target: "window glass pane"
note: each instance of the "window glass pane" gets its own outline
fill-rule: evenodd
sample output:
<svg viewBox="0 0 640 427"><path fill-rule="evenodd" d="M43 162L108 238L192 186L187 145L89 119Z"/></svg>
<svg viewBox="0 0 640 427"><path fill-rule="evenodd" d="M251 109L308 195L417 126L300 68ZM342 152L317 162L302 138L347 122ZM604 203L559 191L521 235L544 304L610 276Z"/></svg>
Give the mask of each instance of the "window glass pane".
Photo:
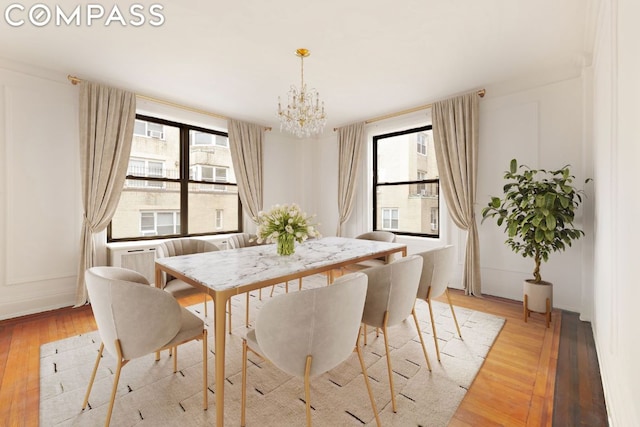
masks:
<svg viewBox="0 0 640 427"><path fill-rule="evenodd" d="M221 135L216 135L215 138L215 145L221 147L229 147L228 138L228 137Z"/></svg>
<svg viewBox="0 0 640 427"><path fill-rule="evenodd" d="M429 234L431 235L439 233L438 224L432 221L433 215L437 217L439 210L439 201L438 197L423 197L415 195L412 190L413 185L395 185L393 186L379 186L377 189L377 216L376 223L379 228L411 233Z"/></svg>
<svg viewBox="0 0 640 427"><path fill-rule="evenodd" d="M157 212L157 235L169 235L178 233L179 228L179 223L176 222L177 215L174 214L174 212Z"/></svg>
<svg viewBox="0 0 640 427"><path fill-rule="evenodd" d="M217 167L216 169L215 167L216 178L215 176L215 181L220 182L226 182L227 180L227 169L225 168Z"/></svg>
<svg viewBox="0 0 640 427"><path fill-rule="evenodd" d="M146 136L146 122L141 120L135 120L134 129L134 135Z"/></svg>
<svg viewBox="0 0 640 427"><path fill-rule="evenodd" d="M188 200L189 208L189 215L188 219L189 227L189 233L206 233L226 231L234 231L239 229L238 218L238 198L237 187L233 186L224 186L202 183L189 183L189 190ZM218 211L224 211L224 221L221 220L220 229L217 225L217 217ZM219 191L215 187L225 187L227 191Z"/></svg>
<svg viewBox="0 0 640 427"><path fill-rule="evenodd" d="M200 167L201 173L199 179L205 181L209 182L213 182L214 180L214 176L213 178L214 172L214 168L210 166L202 166Z"/></svg>
<svg viewBox="0 0 640 427"><path fill-rule="evenodd" d="M377 142L377 161L378 183L414 181L416 180L437 178L438 174L433 141L431 135L433 131L430 130L419 132L378 139ZM417 154L416 146L420 146L424 147L426 156ZM417 144L419 140L424 140L424 145ZM432 153L435 155L428 155Z"/></svg>
<svg viewBox="0 0 640 427"><path fill-rule="evenodd" d="M190 145L213 145L215 137L215 135L207 133L196 131L191 131L191 140Z"/></svg>
<svg viewBox="0 0 640 427"><path fill-rule="evenodd" d="M146 180L127 180L116 211L112 220L111 239L117 239L155 235L159 235L156 228L157 222L153 217L153 212L164 212L168 211L179 212L180 208L180 197L179 184L172 182L153 182ZM153 188L157 184L161 184L163 188ZM136 182L136 186L128 185L132 182ZM175 234L171 232L166 234Z"/></svg>
<svg viewBox="0 0 640 427"><path fill-rule="evenodd" d="M141 212L141 224L140 228L143 233L148 233L155 232L155 214L152 212Z"/></svg>

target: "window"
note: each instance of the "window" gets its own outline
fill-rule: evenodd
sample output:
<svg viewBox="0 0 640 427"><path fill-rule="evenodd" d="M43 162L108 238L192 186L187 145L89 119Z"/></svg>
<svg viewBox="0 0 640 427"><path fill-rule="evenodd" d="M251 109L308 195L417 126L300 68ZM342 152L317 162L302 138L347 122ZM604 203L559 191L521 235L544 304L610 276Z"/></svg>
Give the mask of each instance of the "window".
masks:
<svg viewBox="0 0 640 427"><path fill-rule="evenodd" d="M416 194L420 196L425 196L426 194L426 188L427 184L423 183L417 185L417 190ZM419 170L417 173L417 179L418 181L422 181L427 180L427 173L424 171Z"/></svg>
<svg viewBox="0 0 640 427"><path fill-rule="evenodd" d="M164 162L162 161L134 158L130 158L127 175L133 175L143 177L160 178L164 178ZM126 180L125 187L158 187L162 188L164 184L160 181L144 180L146 181L136 180Z"/></svg>
<svg viewBox="0 0 640 427"><path fill-rule="evenodd" d="M108 241L138 240L160 236L174 237L236 232L241 231L241 207L226 133L150 117L137 115L126 180L118 207L108 229ZM223 223L223 211L227 214Z"/></svg>
<svg viewBox="0 0 640 427"><path fill-rule="evenodd" d="M217 209L216 212L216 229L222 229L223 227L223 213L224 213L223 209Z"/></svg>
<svg viewBox="0 0 640 427"><path fill-rule="evenodd" d="M192 131L190 136L191 144L192 145L216 146L228 148L228 138L223 136L202 132Z"/></svg>
<svg viewBox="0 0 640 427"><path fill-rule="evenodd" d="M432 207L431 210L431 229L434 230L438 230L439 216L439 211L437 207Z"/></svg>
<svg viewBox="0 0 640 427"><path fill-rule="evenodd" d="M165 212L140 212L140 233L144 236L151 236L166 235L179 234L180 230L180 213L176 211L169 211Z"/></svg>
<svg viewBox="0 0 640 427"><path fill-rule="evenodd" d="M140 120L136 119L134 126L134 136L138 136L149 137L158 139L163 140L165 139L164 132L164 127L162 124Z"/></svg>
<svg viewBox="0 0 640 427"><path fill-rule="evenodd" d="M395 234L431 237L439 237L439 176L435 156L431 125L423 127L374 136L373 141L373 221L374 229L393 230ZM400 222L400 212L402 212L402 222Z"/></svg>
<svg viewBox="0 0 640 427"><path fill-rule="evenodd" d="M397 208L382 208L382 228L386 230L398 230L399 216Z"/></svg>
<svg viewBox="0 0 640 427"><path fill-rule="evenodd" d="M417 153L423 155L427 155L427 139L425 134L423 133L418 133L417 135L416 133L417 145Z"/></svg>

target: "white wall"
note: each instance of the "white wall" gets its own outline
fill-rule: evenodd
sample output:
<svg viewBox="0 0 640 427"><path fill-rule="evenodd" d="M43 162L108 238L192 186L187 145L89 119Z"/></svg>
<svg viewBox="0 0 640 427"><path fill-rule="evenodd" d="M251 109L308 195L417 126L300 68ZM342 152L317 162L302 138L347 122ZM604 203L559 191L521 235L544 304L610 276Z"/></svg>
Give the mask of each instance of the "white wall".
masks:
<svg viewBox="0 0 640 427"><path fill-rule="evenodd" d="M637 330L637 305L640 298L640 288L637 283L638 257L637 243L640 239L637 219L640 206L637 179L640 133L638 126L640 90L640 46L637 42L640 36L637 24L640 14L640 4L633 0L615 0L601 3L598 28L594 52L593 75L593 121L594 183L596 194L595 227L594 313L593 327L611 426L640 425L640 408L637 403L640 392L640 370L637 365L640 358L640 343Z"/></svg>
<svg viewBox="0 0 640 427"><path fill-rule="evenodd" d="M81 198L79 164L77 88L68 83L64 76L52 75L23 66L0 62L0 319L8 318L72 305L74 301L81 221Z"/></svg>
<svg viewBox="0 0 640 427"><path fill-rule="evenodd" d="M511 159L516 158L519 164L525 164L533 168L558 169L570 163L572 172L576 177L575 186L586 189L588 198L592 187L584 185L583 146L583 87L581 77L509 93L502 94L500 86L487 89L488 95L480 104L480 136L479 167L476 216L481 223L481 210L489 201L491 196L502 196L503 176L509 165ZM533 260L514 253L504 242L506 238L503 228L499 228L494 220L488 219L479 228L482 281L483 293L522 301L522 280L532 277L534 266ZM588 266L582 264L584 240L578 240L564 252L551 254L548 262L541 266L542 279L554 283L554 307L582 313L582 296L583 278L591 276ZM575 225L590 235L592 226L582 222L582 208L578 214Z"/></svg>

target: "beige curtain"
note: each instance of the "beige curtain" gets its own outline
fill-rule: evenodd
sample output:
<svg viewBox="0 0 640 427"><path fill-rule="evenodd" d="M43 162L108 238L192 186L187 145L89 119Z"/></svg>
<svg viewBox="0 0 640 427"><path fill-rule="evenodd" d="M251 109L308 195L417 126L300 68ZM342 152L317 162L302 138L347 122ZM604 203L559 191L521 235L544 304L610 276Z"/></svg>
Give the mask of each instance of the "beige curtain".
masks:
<svg viewBox="0 0 640 427"><path fill-rule="evenodd" d="M231 154L235 174L238 185L239 194L243 207L248 210L249 215L252 219L257 217L258 213L263 207L263 143L264 127L259 125L238 121L232 119L228 121L228 130Z"/></svg>
<svg viewBox="0 0 640 427"><path fill-rule="evenodd" d="M478 230L474 210L476 192L478 153L478 95L474 92L468 94L434 103L433 108L433 131L437 163L440 176L441 186L449 212L455 224L460 228L468 232L463 277L463 284L466 294L481 296Z"/></svg>
<svg viewBox="0 0 640 427"><path fill-rule="evenodd" d="M338 141L339 149L338 166L339 170L338 193L338 205L339 217L336 235L341 237L342 229L342 225L348 220L351 215L357 180L357 175L360 162L364 137L364 122L346 126L338 129Z"/></svg>
<svg viewBox="0 0 640 427"><path fill-rule="evenodd" d="M81 82L80 95L80 157L84 215L81 236L81 246L76 295L76 307L87 303L87 293L84 278L84 271L95 264L94 234L101 232L106 228L115 213L125 180L131 147L135 120L136 102L135 94L89 82Z"/></svg>

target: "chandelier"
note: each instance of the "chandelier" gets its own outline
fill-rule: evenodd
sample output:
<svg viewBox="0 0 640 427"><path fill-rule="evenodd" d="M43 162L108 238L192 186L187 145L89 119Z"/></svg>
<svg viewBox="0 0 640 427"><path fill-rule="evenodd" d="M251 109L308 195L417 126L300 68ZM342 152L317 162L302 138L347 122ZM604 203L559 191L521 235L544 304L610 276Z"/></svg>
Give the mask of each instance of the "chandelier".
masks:
<svg viewBox="0 0 640 427"><path fill-rule="evenodd" d="M288 93L288 101L285 109L282 108L280 98L278 96L278 115L280 119L280 130L284 129L298 137L309 137L321 133L326 123L326 115L324 109L324 102L320 103L319 95L315 89L308 89L304 81L304 58L310 55L309 49L297 49L296 54L301 60L301 83L299 89L292 85Z"/></svg>

